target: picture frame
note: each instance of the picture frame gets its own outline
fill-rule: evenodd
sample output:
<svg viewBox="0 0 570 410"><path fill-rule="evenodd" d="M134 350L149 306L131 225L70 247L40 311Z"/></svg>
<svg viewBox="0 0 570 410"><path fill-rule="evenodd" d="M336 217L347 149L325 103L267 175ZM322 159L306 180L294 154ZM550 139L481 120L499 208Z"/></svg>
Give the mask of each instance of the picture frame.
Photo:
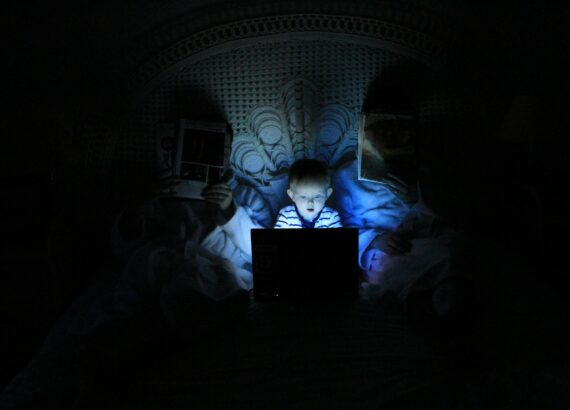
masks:
<svg viewBox="0 0 570 410"><path fill-rule="evenodd" d="M173 172L177 183L173 195L194 199L202 199L201 192L208 185L221 181L224 172L228 169L231 149L231 133L227 123L184 119L180 119L176 125L176 143Z"/></svg>

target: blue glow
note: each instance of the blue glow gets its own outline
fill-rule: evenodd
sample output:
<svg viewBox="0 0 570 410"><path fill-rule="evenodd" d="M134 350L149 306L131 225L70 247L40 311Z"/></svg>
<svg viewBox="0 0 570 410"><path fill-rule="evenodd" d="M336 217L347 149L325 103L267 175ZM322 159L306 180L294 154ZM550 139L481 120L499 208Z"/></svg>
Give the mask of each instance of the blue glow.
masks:
<svg viewBox="0 0 570 410"><path fill-rule="evenodd" d="M394 230L404 218L411 208L385 186L378 183L358 180L357 160L343 164L334 172L332 177L333 193L330 199L330 206L338 210L345 226L386 230Z"/></svg>

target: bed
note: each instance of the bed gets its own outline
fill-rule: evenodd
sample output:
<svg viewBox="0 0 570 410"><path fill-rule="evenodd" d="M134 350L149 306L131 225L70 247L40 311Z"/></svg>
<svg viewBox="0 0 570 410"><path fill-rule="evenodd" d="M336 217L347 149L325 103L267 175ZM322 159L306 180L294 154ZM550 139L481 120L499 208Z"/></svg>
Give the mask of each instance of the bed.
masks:
<svg viewBox="0 0 570 410"><path fill-rule="evenodd" d="M146 231L152 233L152 240L114 241L116 259L103 267L94 282L82 292L55 325L39 351L1 394L1 409L79 409L278 408L378 408L387 409L564 408L570 401L567 347L570 343L567 309L544 284L534 278L523 262L500 253L489 242L474 238L454 242L454 258L446 258L447 252L419 264L425 273L411 279L414 286L395 286L404 293L384 292L382 286L369 288L356 302L286 304L255 302L241 280L195 239L208 230L198 222L207 220L195 209L189 213L176 202L148 205ZM480 285L478 323L474 353L485 371L479 379L459 379L448 354L435 335L411 324L402 297L428 285L450 270L476 276ZM418 238L415 260L428 253L434 238ZM397 221L398 210L388 208L387 214ZM401 262L413 271L419 267ZM346 193L337 200L351 197Z"/></svg>

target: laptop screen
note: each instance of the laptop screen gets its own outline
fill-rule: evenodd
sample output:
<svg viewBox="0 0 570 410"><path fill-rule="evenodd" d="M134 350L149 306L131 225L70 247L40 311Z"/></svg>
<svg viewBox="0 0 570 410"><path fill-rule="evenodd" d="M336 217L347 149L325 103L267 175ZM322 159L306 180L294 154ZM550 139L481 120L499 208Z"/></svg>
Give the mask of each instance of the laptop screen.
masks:
<svg viewBox="0 0 570 410"><path fill-rule="evenodd" d="M333 229L251 229L253 277L254 284L253 291L255 300L320 300L353 299L358 296L359 279L358 252L358 228L337 228Z"/></svg>

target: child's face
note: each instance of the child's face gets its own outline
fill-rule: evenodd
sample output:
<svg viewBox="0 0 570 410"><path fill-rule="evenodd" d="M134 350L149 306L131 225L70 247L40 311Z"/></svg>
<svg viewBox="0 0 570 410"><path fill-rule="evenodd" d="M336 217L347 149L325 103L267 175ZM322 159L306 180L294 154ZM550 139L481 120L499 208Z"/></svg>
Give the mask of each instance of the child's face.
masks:
<svg viewBox="0 0 570 410"><path fill-rule="evenodd" d="M305 220L310 221L314 220L315 218L324 207L326 201L332 193L332 188L330 188L325 184L314 182L304 182L302 183L294 183L287 191L287 193L296 206L300 214Z"/></svg>

